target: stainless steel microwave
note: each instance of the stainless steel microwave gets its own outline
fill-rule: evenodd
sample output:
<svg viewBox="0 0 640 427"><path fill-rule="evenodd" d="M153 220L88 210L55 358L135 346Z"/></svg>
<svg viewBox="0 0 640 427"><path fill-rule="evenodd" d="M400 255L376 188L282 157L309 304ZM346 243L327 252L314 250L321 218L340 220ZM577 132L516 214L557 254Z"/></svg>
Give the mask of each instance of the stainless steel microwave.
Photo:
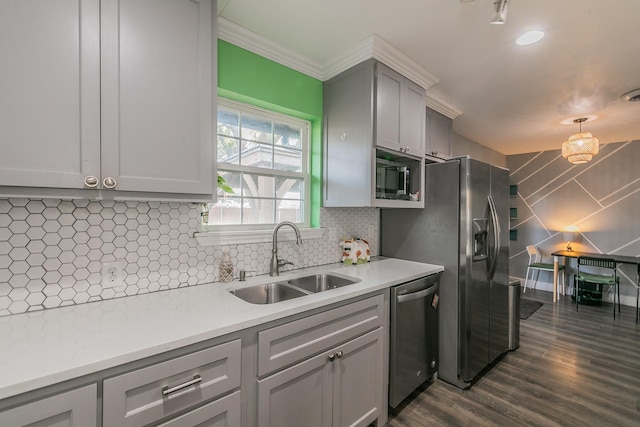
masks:
<svg viewBox="0 0 640 427"><path fill-rule="evenodd" d="M376 198L381 199L406 200L410 200L410 184L411 180L410 173L410 169L407 165L402 163L380 158L376 158Z"/></svg>

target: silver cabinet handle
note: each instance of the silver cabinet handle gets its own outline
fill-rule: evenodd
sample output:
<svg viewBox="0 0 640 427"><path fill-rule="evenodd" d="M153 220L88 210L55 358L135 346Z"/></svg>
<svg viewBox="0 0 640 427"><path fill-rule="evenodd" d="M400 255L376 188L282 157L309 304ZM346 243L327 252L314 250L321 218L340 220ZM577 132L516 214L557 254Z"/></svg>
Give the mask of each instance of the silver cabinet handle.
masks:
<svg viewBox="0 0 640 427"><path fill-rule="evenodd" d="M97 187L99 181L97 177L93 176L86 176L84 182L85 186L89 188L93 188Z"/></svg>
<svg viewBox="0 0 640 427"><path fill-rule="evenodd" d="M341 351L337 351L336 354L337 358L342 358L343 356L343 352Z"/></svg>
<svg viewBox="0 0 640 427"><path fill-rule="evenodd" d="M329 361L332 362L334 361L336 356L334 355L336 354L330 354L328 357Z"/></svg>
<svg viewBox="0 0 640 427"><path fill-rule="evenodd" d="M103 186L108 189L114 189L117 183L114 177L108 177L103 180Z"/></svg>
<svg viewBox="0 0 640 427"><path fill-rule="evenodd" d="M164 396L168 396L171 394L188 387L193 386L202 382L202 378L199 374L195 374L197 375L194 375L193 379L188 381L184 383L170 388L166 386L162 388L162 395Z"/></svg>

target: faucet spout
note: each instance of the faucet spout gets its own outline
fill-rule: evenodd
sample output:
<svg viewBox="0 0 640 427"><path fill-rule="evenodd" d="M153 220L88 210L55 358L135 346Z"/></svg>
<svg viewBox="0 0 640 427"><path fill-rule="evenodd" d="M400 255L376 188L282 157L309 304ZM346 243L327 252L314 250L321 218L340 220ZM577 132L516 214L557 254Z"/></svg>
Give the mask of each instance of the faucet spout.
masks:
<svg viewBox="0 0 640 427"><path fill-rule="evenodd" d="M282 221L274 227L272 239L272 255L270 263L270 276L279 276L279 267L283 266L286 264L293 264L290 262L278 259L277 252L278 251L277 244L277 234L279 229L284 226L290 226L294 230L296 237L296 244L301 246L303 242L298 228L295 224L289 221Z"/></svg>

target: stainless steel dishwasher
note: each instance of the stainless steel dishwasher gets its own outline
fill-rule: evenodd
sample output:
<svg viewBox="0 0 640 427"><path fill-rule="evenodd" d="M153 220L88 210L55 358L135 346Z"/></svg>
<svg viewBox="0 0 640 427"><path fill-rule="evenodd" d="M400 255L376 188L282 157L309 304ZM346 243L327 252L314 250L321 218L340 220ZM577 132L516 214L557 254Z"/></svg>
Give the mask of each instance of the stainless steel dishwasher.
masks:
<svg viewBox="0 0 640 427"><path fill-rule="evenodd" d="M389 404L392 408L396 407L417 388L434 375L438 368L438 291L440 274L438 273L403 284L391 288L390 329Z"/></svg>

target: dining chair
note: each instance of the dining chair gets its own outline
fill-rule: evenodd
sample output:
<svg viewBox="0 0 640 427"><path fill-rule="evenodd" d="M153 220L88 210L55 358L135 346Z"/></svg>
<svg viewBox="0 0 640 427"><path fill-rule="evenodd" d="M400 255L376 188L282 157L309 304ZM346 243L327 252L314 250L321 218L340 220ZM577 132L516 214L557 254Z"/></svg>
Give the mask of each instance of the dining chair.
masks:
<svg viewBox="0 0 640 427"><path fill-rule="evenodd" d="M535 280L532 287L533 289L538 279L539 271L548 271L553 273L554 269L553 263L545 263L541 262L541 254L536 246L531 245L526 247L529 257L525 282L523 293L525 293L527 288L530 272L532 281L535 273ZM562 280L562 294L564 295L565 284L564 273L565 265L559 265L559 274Z"/></svg>
<svg viewBox="0 0 640 427"><path fill-rule="evenodd" d="M585 256L579 256L577 262L577 273L575 277L575 290L576 308L578 312L581 299L585 302L589 300L593 294L601 300L602 286L614 286L613 307L614 320L616 316L616 292L618 299L618 312L620 312L619 278L617 275L617 268L615 259L601 258L597 258ZM585 289L581 296L580 289L581 283L583 286L587 283L591 283L596 285L598 289L588 294ZM589 272L585 271L586 266Z"/></svg>

